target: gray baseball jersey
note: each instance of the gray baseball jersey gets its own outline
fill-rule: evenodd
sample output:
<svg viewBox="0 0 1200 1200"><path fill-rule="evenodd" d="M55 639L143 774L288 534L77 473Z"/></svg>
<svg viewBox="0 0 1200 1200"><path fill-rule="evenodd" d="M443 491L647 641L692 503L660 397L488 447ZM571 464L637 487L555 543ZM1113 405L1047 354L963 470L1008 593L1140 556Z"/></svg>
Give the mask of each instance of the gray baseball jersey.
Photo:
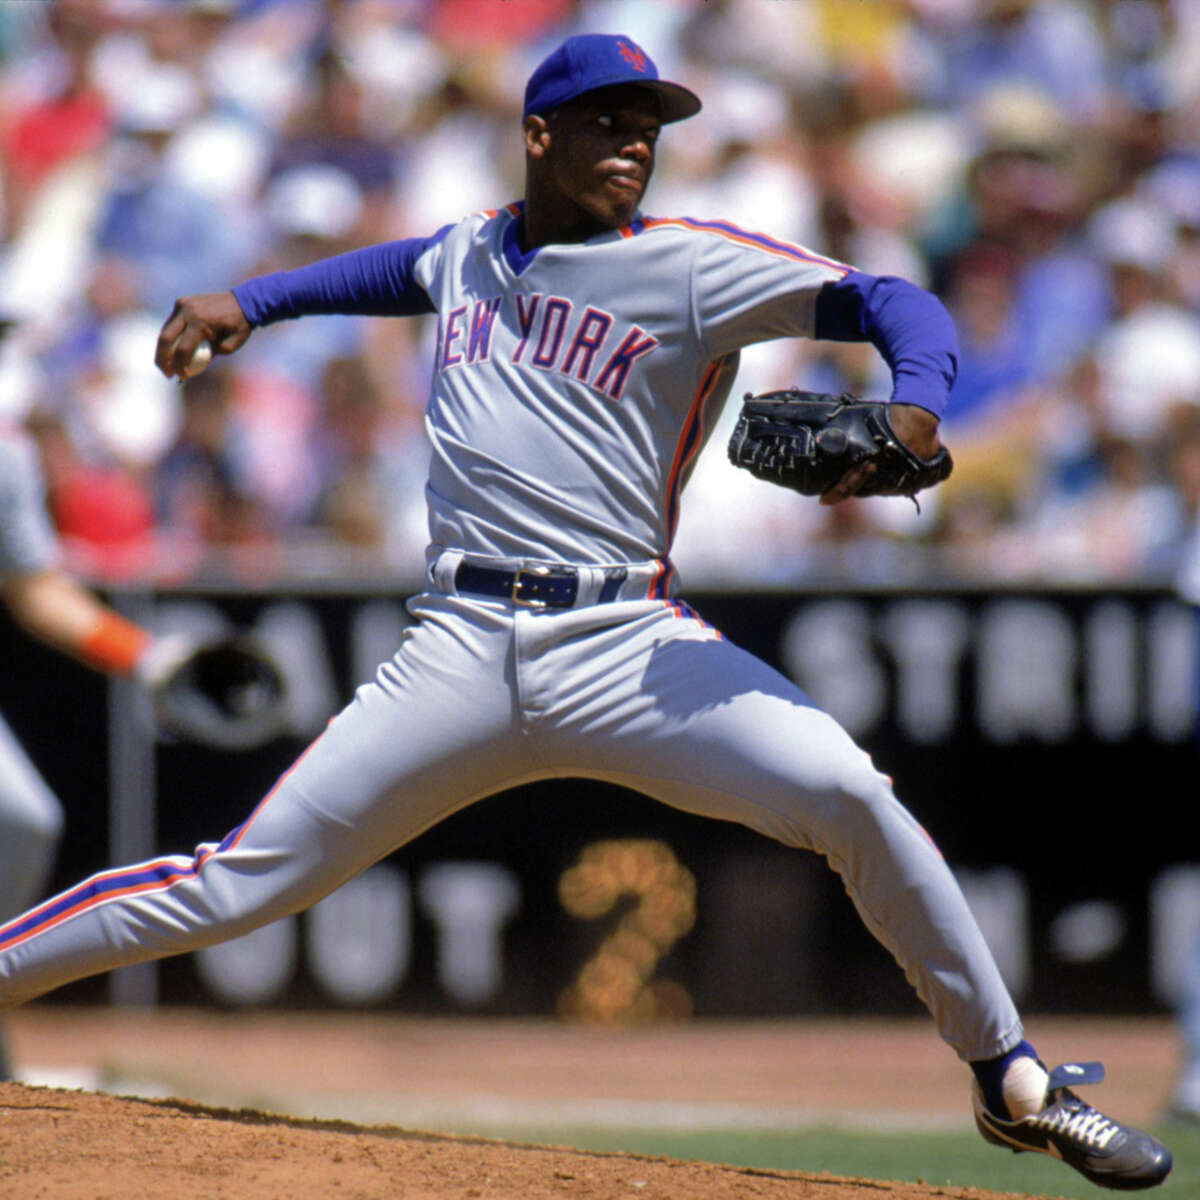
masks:
<svg viewBox="0 0 1200 1200"><path fill-rule="evenodd" d="M520 250L517 206L469 218L433 236L358 252L234 289L252 325L326 311L390 314L437 312L439 332L427 423L434 454L427 489L431 531L426 591L408 605L416 621L399 647L242 825L218 843L100 874L0 928L0 1006L17 1004L81 975L211 944L310 905L345 880L448 815L483 796L538 779L586 776L630 787L680 809L746 825L780 841L819 852L841 876L867 927L890 949L933 1014L941 1035L965 1059L991 1058L1021 1041L1020 1021L965 900L933 843L846 732L784 676L729 642L673 594L669 553L684 484L731 384L740 346L777 336L811 336L830 320L816 298L851 269L797 247L717 222L646 219L579 243Z"/></svg>
<svg viewBox="0 0 1200 1200"><path fill-rule="evenodd" d="M58 560L58 543L45 508L44 483L38 462L36 447L29 437L0 421L0 581L10 575L34 572L56 565Z"/></svg>
<svg viewBox="0 0 1200 1200"><path fill-rule="evenodd" d="M720 223L646 220L579 244L550 245L523 256L513 238L518 208L480 215L459 224L416 260L415 276L439 312L437 375L426 418L433 451L428 492L432 543L484 554L591 563L631 563L665 556L674 535L682 489L733 382L740 347L777 336L812 336L815 298L824 283L843 277L849 269L792 246Z"/></svg>

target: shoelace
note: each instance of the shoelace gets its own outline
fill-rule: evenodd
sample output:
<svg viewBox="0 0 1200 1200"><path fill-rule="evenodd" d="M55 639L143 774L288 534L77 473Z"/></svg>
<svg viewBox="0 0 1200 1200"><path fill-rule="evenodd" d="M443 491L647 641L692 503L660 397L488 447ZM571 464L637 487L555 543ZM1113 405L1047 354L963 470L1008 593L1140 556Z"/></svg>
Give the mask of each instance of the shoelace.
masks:
<svg viewBox="0 0 1200 1200"><path fill-rule="evenodd" d="M1076 1141L1098 1149L1104 1149L1120 1127L1097 1110L1077 1100L1077 1107L1058 1104L1035 1118L1035 1123L1048 1131L1065 1133Z"/></svg>

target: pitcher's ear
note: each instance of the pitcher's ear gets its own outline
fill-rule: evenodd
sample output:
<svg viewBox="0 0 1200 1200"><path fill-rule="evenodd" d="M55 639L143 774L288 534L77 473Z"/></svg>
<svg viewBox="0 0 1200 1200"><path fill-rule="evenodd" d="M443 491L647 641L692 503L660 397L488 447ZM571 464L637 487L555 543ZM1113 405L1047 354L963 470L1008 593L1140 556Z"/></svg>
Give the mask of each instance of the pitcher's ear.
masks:
<svg viewBox="0 0 1200 1200"><path fill-rule="evenodd" d="M550 135L548 123L542 116L532 114L523 121L523 128L526 150L530 154L536 157L540 157L544 155L549 145Z"/></svg>

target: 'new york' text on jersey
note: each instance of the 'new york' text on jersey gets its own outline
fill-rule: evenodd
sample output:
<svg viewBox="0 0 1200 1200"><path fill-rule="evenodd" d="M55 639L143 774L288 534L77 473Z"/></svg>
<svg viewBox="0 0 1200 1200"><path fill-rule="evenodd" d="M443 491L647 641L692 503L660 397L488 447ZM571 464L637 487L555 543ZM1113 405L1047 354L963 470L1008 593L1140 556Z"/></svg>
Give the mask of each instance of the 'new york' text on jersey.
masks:
<svg viewBox="0 0 1200 1200"><path fill-rule="evenodd" d="M515 237L519 205L469 217L444 232L414 262L414 275L438 313L438 333L427 425L433 449L428 495L432 543L481 554L593 563L625 563L666 557L677 522L679 495L733 383L740 347L779 336L813 336L815 297L825 283L842 278L850 269L798 247L717 222L645 219L577 244L551 244L523 254Z"/></svg>

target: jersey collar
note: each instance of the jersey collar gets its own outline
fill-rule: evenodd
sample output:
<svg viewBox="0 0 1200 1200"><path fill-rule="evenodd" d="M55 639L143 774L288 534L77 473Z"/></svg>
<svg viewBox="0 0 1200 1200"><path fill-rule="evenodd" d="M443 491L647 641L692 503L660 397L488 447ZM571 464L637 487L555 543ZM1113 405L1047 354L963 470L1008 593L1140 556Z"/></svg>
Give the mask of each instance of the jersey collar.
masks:
<svg viewBox="0 0 1200 1200"><path fill-rule="evenodd" d="M502 233L501 251L506 262L515 275L521 275L532 263L540 251L546 247L539 246L526 251L521 248L518 238L519 222L525 206L524 201L518 201L507 210L513 212L513 216ZM643 230L644 219L640 211L628 226L599 233L578 244L591 245L620 238L626 238Z"/></svg>
<svg viewBox="0 0 1200 1200"><path fill-rule="evenodd" d="M535 247L528 251L522 250L518 240L518 231L525 206L524 201L519 201L511 207L517 210L505 228L502 235L502 252L505 260L515 275L520 275L532 263L541 247Z"/></svg>

